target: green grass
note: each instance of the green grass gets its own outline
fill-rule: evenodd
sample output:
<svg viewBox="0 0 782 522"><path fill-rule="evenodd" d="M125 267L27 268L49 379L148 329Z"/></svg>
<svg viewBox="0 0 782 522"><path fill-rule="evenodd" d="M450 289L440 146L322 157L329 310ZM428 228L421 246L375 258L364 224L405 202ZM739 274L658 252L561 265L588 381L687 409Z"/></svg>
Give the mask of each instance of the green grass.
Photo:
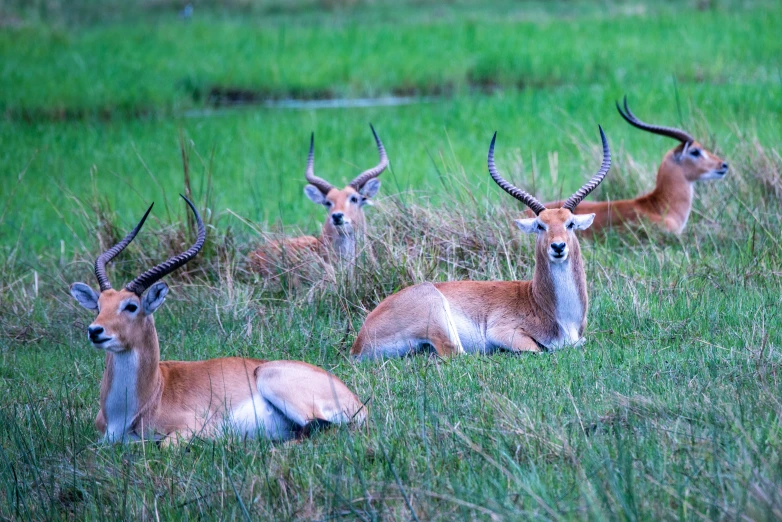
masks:
<svg viewBox="0 0 782 522"><path fill-rule="evenodd" d="M499 5L489 10L459 2L440 12L430 4L388 10L388 4L325 12L303 7L305 13L270 15L267 3L248 4L251 15L206 15L187 25L175 18L148 17L140 21L72 26L31 22L0 31L0 103L7 116L0 124L1 193L13 193L0 234L0 244L15 244L20 236L29 252L37 253L63 240L69 253L85 230L70 230L57 208L69 208L68 192L78 194L90 188L93 179L127 224L148 201L181 189L178 136L182 129L204 159L196 162L197 175L210 167L214 174L216 211L229 208L251 220L278 221L315 230L322 212L301 196L301 173L308 132L318 133L317 169L340 184L376 160L366 124L372 120L388 146L394 172L385 176L384 195L409 188L435 194L441 183L437 172L464 169L470 184L486 182L484 159L490 132L500 130L500 157L518 148L526 165L556 152L566 186L573 187L591 169L572 142L593 139L595 123L603 123L615 148L623 142L639 161L652 164L672 143L633 130L617 116L612 103L627 92L638 115L664 123L685 125L730 157L738 130L772 144L780 139L780 113L780 44L773 30L782 15L778 5L717 3L707 12L657 3L632 9L621 3L574 3ZM212 85L247 88L268 96L372 96L397 92L446 93L438 101L405 107L333 110L254 109L203 114L205 98L193 99L193 88L206 93ZM540 185L544 188L548 178L545 161L538 161ZM502 89L491 96L471 92L489 87ZM30 162L29 170L17 188L17 175ZM385 17L381 24L365 21L372 16ZM82 10L97 8L82 1Z"/></svg>
<svg viewBox="0 0 782 522"><path fill-rule="evenodd" d="M773 520L782 517L780 351L782 167L778 144L782 136L778 32L781 10L776 3L713 2L713 10L699 11L693 5L598 2L498 4L490 10L465 1L446 5L319 2L279 3L236 2L228 14L198 3L193 24L179 24L173 4L158 1L110 15L104 4L76 1L72 12L49 12L55 4L8 5L21 16L21 27L0 29L0 143L0 454L0 519L419 519L731 519ZM521 207L489 183L485 163L490 134L498 129L498 165L512 178L546 200L576 189L599 165L597 123L604 124L616 163L596 198L628 196L650 186L659 160L673 142L632 129L618 117L612 103L626 92L636 114L655 123L684 125L732 164L725 181L697 185L695 210L681 239L646 229L583 242L591 302L585 347L538 356L464 357L445 362L420 356L381 364L352 364L345 354L367 312L392 291L423 280L530 278L532 243L509 226ZM297 444L201 440L174 448L102 446L93 426L104 359L83 338L91 317L65 291L73 280L92 282L91 264L101 245L132 225L151 200L157 203L148 227L110 270L117 285L163 258L183 241L179 131L186 137L196 201L211 209L210 243L188 273L173 275L168 303L156 314L163 358L192 360L233 355L304 360L332 370L371 405L367 430L329 430ZM308 133L316 131L316 173L341 184L377 160L367 123L371 120L387 145L393 170L383 175L382 199L368 216L376 257L362 260L354 287L330 278L282 288L244 273L242 257L261 238L234 213L266 230L318 229L324 212L301 195ZM205 106L191 92L214 85L244 86L274 96L363 96L399 92L444 93L437 101L407 106L324 110L247 109L188 114ZM486 79L500 90L486 94Z"/></svg>
<svg viewBox="0 0 782 522"><path fill-rule="evenodd" d="M499 131L497 155L505 169L519 180L531 178L533 167L539 197L554 199L564 190L575 190L600 163L596 156L582 153L581 145L598 146L597 123L602 123L615 150L627 149L644 167L643 189L650 189L657 163L674 142L633 129L621 119L612 105L624 91L598 88L568 88L465 98L408 107L312 111L252 110L216 117L108 123L89 121L64 124L32 124L0 123L7 176L0 182L4 194L15 189L18 173L31 163L9 206L0 242L13 245L21 235L29 253L40 253L64 243L70 253L83 242L84 229L59 217L74 205L68 195L90 193L93 182L128 226L147 205L182 190L182 172L178 138L180 128L195 145L193 169L197 187L203 183L209 170L213 173L215 211L221 216L221 223L247 236L252 231L224 211L228 208L250 220L299 225L314 233L322 222L325 213L301 194L309 132L316 132L316 173L341 185L378 160L367 123L373 122L391 157L392 171L383 175L382 197L410 189L437 202L444 183L458 182L480 188L480 193L498 197L499 192L490 186L485 162L492 131ZM725 88L720 86L692 85L677 87L684 125L708 144L714 144L729 162L739 142L736 131L772 144L782 138L780 119L762 117L782 110L782 97L766 85ZM654 89L627 89L635 113L661 123L678 124L677 96L669 81ZM611 173L605 189L611 195L613 187L632 174L619 167ZM558 155L557 188L553 187L548 154Z"/></svg>
<svg viewBox="0 0 782 522"><path fill-rule="evenodd" d="M4 31L0 37L0 109L18 118L54 117L164 114L204 103L212 86L252 89L270 97L368 96L395 93L462 93L474 88L518 88L598 84L612 87L645 84L675 75L681 82L740 83L770 81L779 83L781 45L774 31L782 20L779 4L738 10L729 8L706 11L667 9L643 16L618 9L613 4L580 18L569 17L569 3L556 3L558 16L541 16L531 21L523 17L524 5L498 7L468 16L437 16L408 20L411 8L402 7L383 21L365 22L360 16L324 17L318 22L299 24L260 17L196 18L190 23L164 18L148 23L117 24L70 28L28 25Z"/></svg>
<svg viewBox="0 0 782 522"><path fill-rule="evenodd" d="M362 269L358 289L348 290L328 283L316 285L312 301L303 292L285 296L237 277L201 280L196 286L175 284L171 300L157 317L164 359L200 359L230 354L306 360L333 370L372 404L369 430L332 430L295 445L270 445L264 442L198 442L181 448L98 446L92 425L103 359L83 342L83 327L92 317L50 285L43 299L31 295L30 279L11 285L3 305L16 312L5 319L3 394L9 397L2 411L3 513L18 518L151 518L155 510L164 518L241 518L245 508L254 517L291 519L342 515L350 519L411 518L408 501L419 519L486 518L735 518L773 519L780 500L779 349L780 251L771 234L779 228L779 199L763 202L760 182L743 169L730 180L706 192L706 201L724 210L715 223L695 218L681 242L653 233L646 241L613 234L603 241L584 243L591 301L586 347L542 356L464 357L446 362L417 357L382 364L350 364L345 357L345 325L358 329L368 307L398 286L421 280L451 278L464 271L474 279L530 277L530 240L516 241L507 224L515 212L501 209L502 200L490 207L442 214L433 209L410 207L409 213L428 228L400 224L393 210L375 216L385 226L376 238L379 263ZM67 264L54 276L65 281L91 278L89 263ZM131 250L114 281L140 268L143 260ZM422 249L417 256L405 247L387 243L392 236L407 237ZM732 194L757 207L760 225L731 198ZM435 250L443 260L425 275L420 272ZM138 247L150 253L156 241L148 231Z"/></svg>

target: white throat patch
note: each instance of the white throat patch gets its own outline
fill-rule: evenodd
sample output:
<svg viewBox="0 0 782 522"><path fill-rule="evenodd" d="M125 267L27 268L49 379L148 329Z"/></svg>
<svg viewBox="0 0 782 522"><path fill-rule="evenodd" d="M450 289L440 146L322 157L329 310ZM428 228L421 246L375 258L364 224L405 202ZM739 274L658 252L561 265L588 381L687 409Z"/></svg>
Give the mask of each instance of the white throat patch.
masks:
<svg viewBox="0 0 782 522"><path fill-rule="evenodd" d="M104 413L107 424L105 440L110 442L121 441L127 438L127 433L130 429L138 409L137 380L139 363L137 354L135 350L128 350L127 352L113 353L112 366L113 373L108 394L105 400Z"/></svg>
<svg viewBox="0 0 782 522"><path fill-rule="evenodd" d="M688 221L692 206L692 202L694 198L694 183L690 182L689 184L688 182L689 200L690 203L685 214L682 222L678 232L681 233Z"/></svg>
<svg viewBox="0 0 782 522"><path fill-rule="evenodd" d="M356 237L352 230L349 233L345 234L340 233L333 239L331 247L340 259L347 260L351 260L355 257L356 243Z"/></svg>
<svg viewBox="0 0 782 522"><path fill-rule="evenodd" d="M579 332L584 316L584 310L574 278L569 259L566 263L549 264L555 292L556 318L560 332L560 337L558 341L551 346L557 348L567 345L574 345L580 340Z"/></svg>

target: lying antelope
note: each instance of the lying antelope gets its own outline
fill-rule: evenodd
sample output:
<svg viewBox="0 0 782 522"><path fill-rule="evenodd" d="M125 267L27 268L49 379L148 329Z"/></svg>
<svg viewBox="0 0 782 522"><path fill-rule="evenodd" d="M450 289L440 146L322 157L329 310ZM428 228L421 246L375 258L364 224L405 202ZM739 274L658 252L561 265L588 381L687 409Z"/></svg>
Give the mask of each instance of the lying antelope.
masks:
<svg viewBox="0 0 782 522"><path fill-rule="evenodd" d="M259 272L269 275L275 274L275 269L285 258L295 261L300 259L302 254L313 252L319 254L328 260L334 259L352 261L357 253L357 246L363 239L365 231L364 206L373 204L371 199L379 190L381 183L377 178L387 167L389 163L385 149L373 127L370 123L381 160L376 166L363 172L356 177L343 189L339 190L323 179L314 175L314 133L312 133L305 177L308 182L304 189L304 193L312 202L326 206L327 216L320 237L306 236L270 242L250 254L249 259L251 266Z"/></svg>
<svg viewBox="0 0 782 522"><path fill-rule="evenodd" d="M708 151L688 133L680 129L647 124L639 120L630 110L625 95L624 112L617 101L617 108L622 117L634 127L656 134L670 137L680 141L679 145L667 152L658 170L654 191L631 200L603 201L584 202L575 207L574 214L595 214L593 232L609 227L624 226L645 218L673 233L680 234L686 225L692 206L695 182L724 178L728 170L728 164L712 153ZM558 208L562 202L545 203L546 208Z"/></svg>
<svg viewBox="0 0 782 522"><path fill-rule="evenodd" d="M228 433L249 437L258 435L279 441L306 432L311 423L335 423L362 422L366 415L359 400L338 378L315 366L295 361L268 361L231 357L192 362L160 361L160 352L153 314L164 302L169 287L160 279L194 258L204 244L206 230L198 212L188 199L184 198L195 216L198 228L197 242L184 252L145 272L118 291L113 289L106 274L106 265L132 241L146 220L152 206L133 230L120 242L97 258L95 268L100 294L84 283L74 283L70 288L71 295L84 307L98 312L97 318L88 326L88 337L93 346L105 352L105 367L100 390L100 409L95 423L106 441L117 442L141 438L172 441L197 435L213 437Z"/></svg>
<svg viewBox="0 0 782 522"><path fill-rule="evenodd" d="M547 209L531 195L509 183L497 172L494 162L495 132L488 154L489 174L499 186L531 209L537 217L515 220L517 227L525 233L537 234L535 270L532 281L464 281L420 284L409 287L385 299L368 316L351 349L351 355L363 357L401 356L426 348L432 349L441 356L469 353L487 353L499 350L517 352L553 349L580 342L585 328L588 302L583 261L575 231L587 229L593 223L594 215L575 215L572 210L603 180L609 169L611 161L608 143L601 127L603 162L598 173L558 209Z"/></svg>

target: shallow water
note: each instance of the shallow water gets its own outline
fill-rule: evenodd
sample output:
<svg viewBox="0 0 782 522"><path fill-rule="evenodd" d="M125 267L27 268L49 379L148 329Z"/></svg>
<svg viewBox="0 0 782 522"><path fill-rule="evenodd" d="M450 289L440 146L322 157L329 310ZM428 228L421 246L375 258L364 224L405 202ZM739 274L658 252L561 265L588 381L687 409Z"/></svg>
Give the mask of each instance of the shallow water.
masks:
<svg viewBox="0 0 782 522"><path fill-rule="evenodd" d="M311 100L298 100L294 99L270 100L259 103L238 103L219 108L197 109L186 111L183 116L190 118L210 117L231 114L236 112L258 107L297 110L357 108L367 107L398 106L437 102L444 98L433 96L416 97L392 96L375 98L346 98Z"/></svg>

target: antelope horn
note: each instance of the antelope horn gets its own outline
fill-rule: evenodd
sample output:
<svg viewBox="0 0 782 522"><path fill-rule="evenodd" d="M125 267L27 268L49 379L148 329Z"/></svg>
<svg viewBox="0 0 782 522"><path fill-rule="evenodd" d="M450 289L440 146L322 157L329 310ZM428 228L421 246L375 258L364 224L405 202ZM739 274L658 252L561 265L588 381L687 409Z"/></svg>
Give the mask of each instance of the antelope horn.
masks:
<svg viewBox="0 0 782 522"><path fill-rule="evenodd" d="M144 291L161 278L182 266L195 257L203 246L206 238L206 230L204 224L200 215L190 200L184 196L181 196L186 202L194 214L198 229L197 241L186 251L170 258L166 261L145 272L126 285L126 289L141 297Z"/></svg>
<svg viewBox="0 0 782 522"><path fill-rule="evenodd" d="M323 179L314 175L314 131L311 135L311 140L305 177L308 182L317 188L325 195L334 187L329 183Z"/></svg>
<svg viewBox="0 0 782 522"><path fill-rule="evenodd" d="M363 172L350 182L349 186L353 187L357 191L361 189L365 183L371 179L378 177L387 167L389 163L385 149L374 128L370 122L370 127L374 136L378 150L380 159L379 163L374 167Z"/></svg>
<svg viewBox="0 0 782 522"><path fill-rule="evenodd" d="M491 142L488 157L488 166L489 172L494 181L504 190L509 194L526 205L537 215L546 208L534 197L528 193L516 187L502 177L497 171L494 161L494 149L497 133L495 132Z"/></svg>
<svg viewBox="0 0 782 522"><path fill-rule="evenodd" d="M574 194L566 200L562 207L574 212L577 205L602 182L611 166L611 156L607 140L602 128L599 126L603 150L603 160L599 171L585 184Z"/></svg>
<svg viewBox="0 0 782 522"><path fill-rule="evenodd" d="M618 101L616 106L621 116L629 123L635 127L649 132L673 138L684 143L690 143L696 141L691 135L683 130L677 128L671 127L653 125L640 121L630 110L627 101L627 97L625 94L624 99L624 112Z"/></svg>
<svg viewBox="0 0 782 522"><path fill-rule="evenodd" d="M135 237L143 225L154 204L152 203L140 221L131 232L126 235L121 241L102 254L95 260L94 271L100 287L101 292L112 288L109 280L106 274L106 265L123 250Z"/></svg>

